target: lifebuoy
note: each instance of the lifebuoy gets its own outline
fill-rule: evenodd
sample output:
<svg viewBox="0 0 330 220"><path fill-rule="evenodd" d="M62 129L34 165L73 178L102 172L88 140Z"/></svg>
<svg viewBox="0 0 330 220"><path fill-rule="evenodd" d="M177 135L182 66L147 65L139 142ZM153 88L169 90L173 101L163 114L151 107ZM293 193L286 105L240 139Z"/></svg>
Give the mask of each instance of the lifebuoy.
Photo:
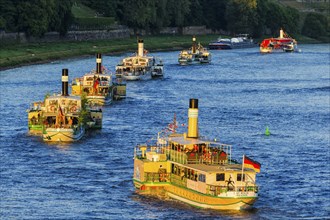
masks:
<svg viewBox="0 0 330 220"><path fill-rule="evenodd" d="M76 112L77 111L77 107L75 106L74 106L70 108L70 112Z"/></svg>
<svg viewBox="0 0 330 220"><path fill-rule="evenodd" d="M55 108L55 106L54 105L50 105L49 107L49 111L54 112Z"/></svg>

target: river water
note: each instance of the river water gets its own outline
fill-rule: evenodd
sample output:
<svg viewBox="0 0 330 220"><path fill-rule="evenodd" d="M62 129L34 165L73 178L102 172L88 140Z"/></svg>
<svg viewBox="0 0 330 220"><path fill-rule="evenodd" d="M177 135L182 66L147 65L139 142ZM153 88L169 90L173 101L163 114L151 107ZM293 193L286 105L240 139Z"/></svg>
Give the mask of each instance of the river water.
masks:
<svg viewBox="0 0 330 220"><path fill-rule="evenodd" d="M180 66L176 64L179 51L152 53L164 61L166 74L164 79L153 80L127 83L127 98L104 108L103 129L86 135L82 140L71 144L53 144L43 143L40 138L28 134L26 110L31 102L43 99L46 93L61 92L61 68L69 68L69 79L80 76L95 67L95 57L64 60L51 63L21 67L0 72L0 219L7 219L216 219L325 219L330 217L330 61L330 45L300 45L301 53L288 53L260 55L257 48L222 51L212 51L213 60L211 65ZM173 200L141 196L135 192L132 181L133 169L133 149L136 144L148 142L171 122L175 113L180 124L187 123L187 115L189 98L199 98L199 125L201 134L233 145L232 156L240 162L244 153L262 164L261 173L256 177L260 188L259 199L251 211L218 211L197 209ZM124 54L117 56L103 56L103 64L112 71ZM264 136L266 126L270 128L271 136Z"/></svg>

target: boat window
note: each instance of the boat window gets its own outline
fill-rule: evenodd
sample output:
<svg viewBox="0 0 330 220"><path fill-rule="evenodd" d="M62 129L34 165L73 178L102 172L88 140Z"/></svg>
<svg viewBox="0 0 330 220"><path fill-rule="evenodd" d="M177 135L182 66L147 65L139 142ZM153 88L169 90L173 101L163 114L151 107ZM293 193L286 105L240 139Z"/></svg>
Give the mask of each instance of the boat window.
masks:
<svg viewBox="0 0 330 220"><path fill-rule="evenodd" d="M223 173L217 173L216 176L216 181L224 181L225 179L225 174Z"/></svg>
<svg viewBox="0 0 330 220"><path fill-rule="evenodd" d="M49 103L49 105L56 105L57 106L58 105L58 101L56 100L50 100Z"/></svg>
<svg viewBox="0 0 330 220"><path fill-rule="evenodd" d="M198 179L198 181L202 182L206 182L206 176L203 174L199 174Z"/></svg>
<svg viewBox="0 0 330 220"><path fill-rule="evenodd" d="M242 181L242 174L237 174L237 181ZM243 181L245 181L245 174L243 174Z"/></svg>

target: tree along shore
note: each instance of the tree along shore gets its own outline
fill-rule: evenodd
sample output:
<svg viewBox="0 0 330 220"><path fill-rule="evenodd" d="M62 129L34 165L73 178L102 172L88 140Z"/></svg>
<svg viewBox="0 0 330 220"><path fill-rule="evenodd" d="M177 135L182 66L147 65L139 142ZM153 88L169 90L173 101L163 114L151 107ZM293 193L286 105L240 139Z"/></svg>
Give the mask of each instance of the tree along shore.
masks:
<svg viewBox="0 0 330 220"><path fill-rule="evenodd" d="M3 70L31 64L42 63L69 58L90 55L94 55L97 53L101 53L105 55L111 55L121 53L135 52L137 49L137 37L132 37L123 39L107 40L72 42L60 42L38 43L17 44L2 46L0 52L0 70ZM192 43L192 36L186 35L180 35L176 36L143 36L145 48L150 52L158 51L175 50L188 49ZM207 48L209 42L216 40L220 36L216 35L203 35L199 36L196 36L198 42L200 42L203 46ZM320 43L319 41L306 37L301 36L297 39L299 43ZM262 38L254 40L257 44L261 42Z"/></svg>

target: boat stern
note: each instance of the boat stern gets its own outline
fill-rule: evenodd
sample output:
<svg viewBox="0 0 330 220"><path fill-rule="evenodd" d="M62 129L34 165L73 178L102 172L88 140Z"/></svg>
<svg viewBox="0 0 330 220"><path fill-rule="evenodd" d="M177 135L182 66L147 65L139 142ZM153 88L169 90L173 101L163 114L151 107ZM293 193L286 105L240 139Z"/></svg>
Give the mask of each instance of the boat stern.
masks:
<svg viewBox="0 0 330 220"><path fill-rule="evenodd" d="M120 82L114 82L113 85L112 89L113 93L113 99L116 100L125 99L126 97L126 83Z"/></svg>
<svg viewBox="0 0 330 220"><path fill-rule="evenodd" d="M170 186L170 174L171 164L167 160L165 154L157 151L157 147L137 146L135 152L134 163L134 167L133 182L136 189L147 192L154 193L156 189L156 191L161 190L161 191Z"/></svg>

